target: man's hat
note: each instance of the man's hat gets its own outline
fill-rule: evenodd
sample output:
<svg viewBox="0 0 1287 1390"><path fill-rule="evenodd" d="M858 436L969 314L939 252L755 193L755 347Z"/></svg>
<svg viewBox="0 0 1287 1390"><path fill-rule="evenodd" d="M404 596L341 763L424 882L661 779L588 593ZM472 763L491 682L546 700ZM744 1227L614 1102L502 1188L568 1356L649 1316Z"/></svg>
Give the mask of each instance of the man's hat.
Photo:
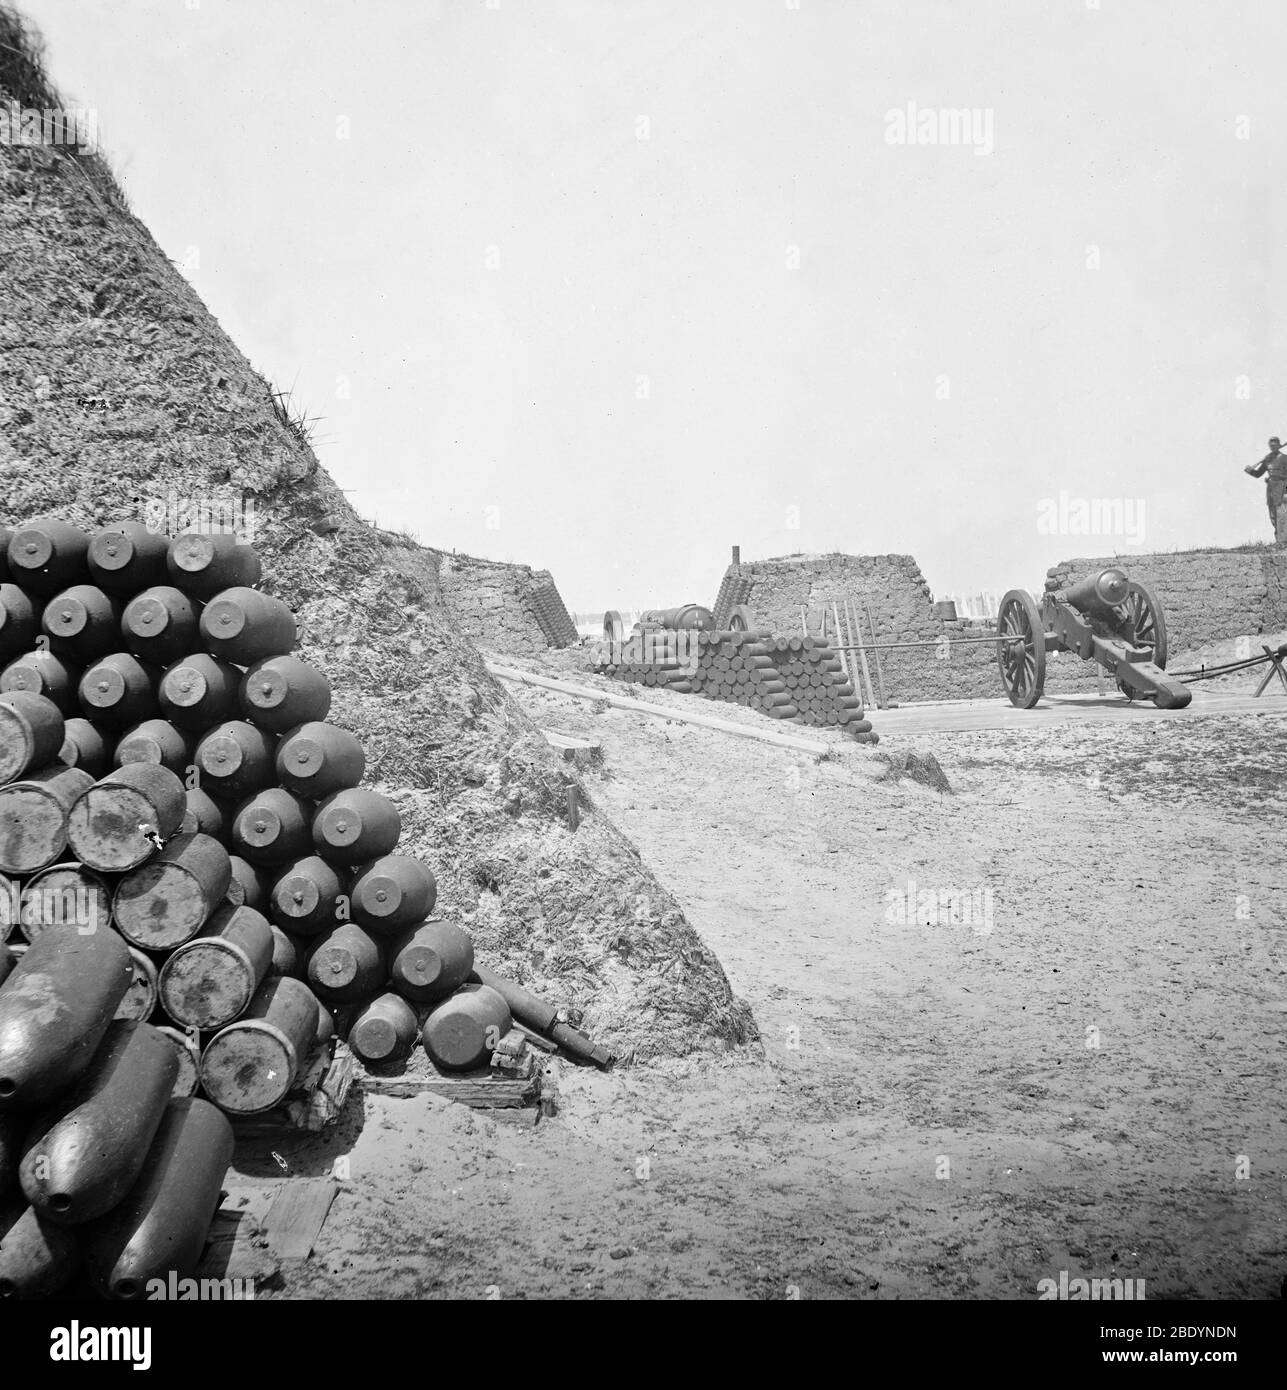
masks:
<svg viewBox="0 0 1287 1390"><path fill-rule="evenodd" d="M1281 440L1275 436L1270 438L1268 442L1270 446L1281 446Z"/></svg>

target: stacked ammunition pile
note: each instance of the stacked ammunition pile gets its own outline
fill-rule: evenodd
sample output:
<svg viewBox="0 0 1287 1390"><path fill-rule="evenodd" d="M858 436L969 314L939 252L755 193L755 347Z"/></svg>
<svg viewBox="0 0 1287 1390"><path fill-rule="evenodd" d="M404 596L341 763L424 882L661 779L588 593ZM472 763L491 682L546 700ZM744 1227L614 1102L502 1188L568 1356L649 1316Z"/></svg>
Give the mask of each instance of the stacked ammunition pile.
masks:
<svg viewBox="0 0 1287 1390"><path fill-rule="evenodd" d="M474 1070L500 1054L518 1016L568 1050L604 1066L612 1058L518 987L474 972L472 940L457 924L432 917L436 880L418 859L396 853L401 817L389 798L359 785L366 763L359 739L327 721L332 694L324 674L293 655L297 624L288 606L259 589L260 557L229 535L185 535L171 541L130 522L91 536L51 518L0 537L0 944L0 967L0 1297L55 1293L82 1268L103 1295L145 1298L150 1280L188 1273L199 1257L234 1145L228 1116L261 1115L287 1098L315 1048L331 1044L338 1009L353 1052L368 1062L404 1058L420 1039L432 1064L445 1071Z"/></svg>
<svg viewBox="0 0 1287 1390"><path fill-rule="evenodd" d="M565 648L577 642L577 629L550 575L545 571L533 575L528 598L542 632L552 648Z"/></svg>
<svg viewBox="0 0 1287 1390"><path fill-rule="evenodd" d="M603 642L591 646L591 665L598 673L644 685L740 704L775 718L816 726L839 726L857 741L876 743L879 738L863 715L862 702L845 674L838 654L823 641L812 637L775 638L768 630L747 631L659 632L636 634L622 644Z"/></svg>

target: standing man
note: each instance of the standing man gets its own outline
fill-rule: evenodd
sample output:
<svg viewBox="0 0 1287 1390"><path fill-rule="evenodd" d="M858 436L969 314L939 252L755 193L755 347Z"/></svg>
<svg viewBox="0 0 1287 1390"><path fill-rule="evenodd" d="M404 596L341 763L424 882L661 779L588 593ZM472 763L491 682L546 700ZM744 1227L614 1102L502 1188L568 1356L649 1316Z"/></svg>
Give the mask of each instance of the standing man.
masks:
<svg viewBox="0 0 1287 1390"><path fill-rule="evenodd" d="M1281 453L1281 441L1276 437L1271 437L1268 442L1270 453L1254 465L1248 465L1244 470L1249 476L1258 477L1267 474L1266 500L1275 540L1278 536L1278 515L1284 501L1284 495L1287 490L1287 454Z"/></svg>

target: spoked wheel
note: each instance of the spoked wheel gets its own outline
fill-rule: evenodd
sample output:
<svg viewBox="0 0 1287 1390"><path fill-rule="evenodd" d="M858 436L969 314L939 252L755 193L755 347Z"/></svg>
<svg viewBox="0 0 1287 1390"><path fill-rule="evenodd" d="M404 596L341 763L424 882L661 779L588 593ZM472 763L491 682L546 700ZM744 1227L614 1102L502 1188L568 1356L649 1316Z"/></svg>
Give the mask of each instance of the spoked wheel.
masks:
<svg viewBox="0 0 1287 1390"><path fill-rule="evenodd" d="M998 620L998 662L1003 683L1011 703L1018 708L1028 709L1035 706L1043 694L1046 663L1044 626L1036 603L1027 591L1013 590L1006 593L1000 605Z"/></svg>
<svg viewBox="0 0 1287 1390"><path fill-rule="evenodd" d="M1167 659L1167 633L1161 604L1149 587L1138 581L1130 580L1126 597L1118 611L1124 614L1124 636L1132 645L1153 648L1153 663L1165 670Z"/></svg>
<svg viewBox="0 0 1287 1390"><path fill-rule="evenodd" d="M613 643L620 643L624 638L624 624L620 612L616 610L609 610L604 613L603 628L603 639Z"/></svg>

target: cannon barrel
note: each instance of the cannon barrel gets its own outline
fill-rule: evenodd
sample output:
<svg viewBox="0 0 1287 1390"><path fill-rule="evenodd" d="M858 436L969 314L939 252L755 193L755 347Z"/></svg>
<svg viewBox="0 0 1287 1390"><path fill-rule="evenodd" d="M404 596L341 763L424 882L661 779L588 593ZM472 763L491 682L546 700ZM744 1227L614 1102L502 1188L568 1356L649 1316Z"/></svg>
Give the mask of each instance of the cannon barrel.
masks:
<svg viewBox="0 0 1287 1390"><path fill-rule="evenodd" d="M714 628L713 613L708 609L696 604L688 604L677 607L659 610L648 610L641 613L639 619L640 623L658 626L665 630L689 630L708 631Z"/></svg>
<svg viewBox="0 0 1287 1390"><path fill-rule="evenodd" d="M1065 590L1063 596L1070 606L1087 615L1105 615L1118 607L1126 599L1129 583L1126 574L1119 568L1111 567L1085 577Z"/></svg>

